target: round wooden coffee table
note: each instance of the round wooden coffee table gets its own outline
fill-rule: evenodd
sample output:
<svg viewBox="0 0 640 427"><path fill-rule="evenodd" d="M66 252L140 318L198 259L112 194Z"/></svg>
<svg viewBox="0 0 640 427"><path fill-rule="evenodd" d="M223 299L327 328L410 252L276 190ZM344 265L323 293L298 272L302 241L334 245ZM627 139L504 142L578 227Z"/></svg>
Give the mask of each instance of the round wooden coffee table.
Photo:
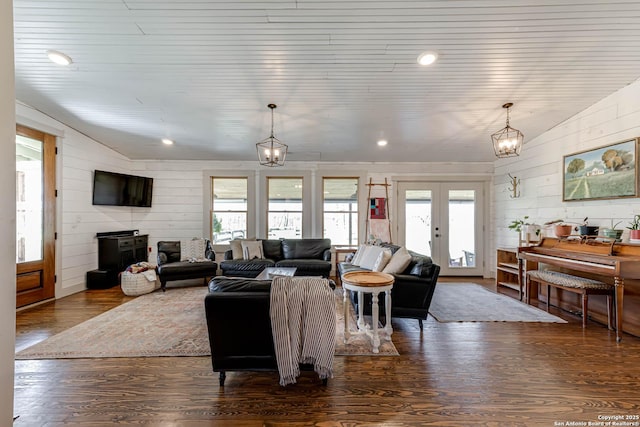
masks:
<svg viewBox="0 0 640 427"><path fill-rule="evenodd" d="M373 353L379 353L380 340L378 327L379 311L378 296L380 292L385 292L385 325L383 330L386 334L386 339L390 341L393 330L391 324L391 291L394 281L394 277L387 273L363 271L354 271L343 274L341 279L343 290L344 320L344 341L346 344L350 336L348 321L348 303L349 305L348 291L358 292L358 308L357 325L359 332L365 333L371 338L373 346ZM372 325L367 325L364 320L363 310L365 293L370 293L372 296Z"/></svg>

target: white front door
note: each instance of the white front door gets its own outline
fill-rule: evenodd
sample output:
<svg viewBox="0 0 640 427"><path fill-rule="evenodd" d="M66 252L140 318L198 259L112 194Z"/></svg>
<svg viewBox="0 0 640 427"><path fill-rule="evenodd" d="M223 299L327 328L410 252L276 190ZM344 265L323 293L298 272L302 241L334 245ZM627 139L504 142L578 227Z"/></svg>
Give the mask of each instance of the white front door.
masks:
<svg viewBox="0 0 640 427"><path fill-rule="evenodd" d="M419 253L431 256L435 263L441 266L441 275L460 276L483 275L483 219L484 203L482 182L400 182L397 187L398 213L398 242L409 249Z"/></svg>

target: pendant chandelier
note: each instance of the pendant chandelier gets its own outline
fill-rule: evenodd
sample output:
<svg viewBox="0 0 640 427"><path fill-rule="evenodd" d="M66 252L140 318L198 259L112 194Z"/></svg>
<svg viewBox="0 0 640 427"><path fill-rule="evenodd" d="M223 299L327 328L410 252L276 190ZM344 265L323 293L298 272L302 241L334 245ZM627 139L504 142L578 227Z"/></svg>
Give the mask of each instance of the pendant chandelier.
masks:
<svg viewBox="0 0 640 427"><path fill-rule="evenodd" d="M273 118L273 110L278 107L274 104L269 104L268 106L271 110L271 133L269 137L256 144L259 163L264 166L273 167L284 166L286 156L288 148L288 146L274 137L273 127L274 123Z"/></svg>
<svg viewBox="0 0 640 427"><path fill-rule="evenodd" d="M496 132L491 136L495 155L499 158L503 158L519 156L523 144L524 136L519 130L510 127L509 122L509 108L513 106L513 103L505 103L502 107L507 109L506 127Z"/></svg>

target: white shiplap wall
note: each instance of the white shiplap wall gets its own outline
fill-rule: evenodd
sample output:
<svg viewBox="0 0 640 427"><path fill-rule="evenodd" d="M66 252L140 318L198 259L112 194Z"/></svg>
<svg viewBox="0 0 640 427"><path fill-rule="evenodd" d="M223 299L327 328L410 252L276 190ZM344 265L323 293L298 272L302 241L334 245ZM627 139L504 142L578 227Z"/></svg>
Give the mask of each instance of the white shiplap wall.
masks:
<svg viewBox="0 0 640 427"><path fill-rule="evenodd" d="M125 157L102 145L97 143L70 129L65 134L59 149L61 156L61 172L57 176L62 179L61 191L57 201L61 204L61 234L61 249L60 258L62 263L61 276L61 290L64 295L67 288L75 292L83 288L87 271L97 268L98 256L97 252L98 242L95 233L132 229L133 208L126 207L92 206L92 193L93 173L96 169L129 174L130 161Z"/></svg>
<svg viewBox="0 0 640 427"><path fill-rule="evenodd" d="M636 198L598 201L562 202L563 155L599 147L640 136L640 82L635 82L603 99L585 110L525 144L520 157L495 162L494 191L495 202L492 206L492 228L497 246L515 246L518 240L517 234L506 227L514 219L529 215L530 219L540 224L555 219L579 223L588 216L590 225L606 226L610 224L610 220L621 221L620 227L626 226L635 214L640 213L640 199ZM508 190L510 184L507 172L521 179L521 198L512 199ZM624 231L623 240L628 237L628 230ZM491 265L496 264L494 252ZM512 126L517 127L517 123L513 121Z"/></svg>
<svg viewBox="0 0 640 427"><path fill-rule="evenodd" d="M149 245L153 251L150 260L155 260L156 256L155 249L159 240L178 240L196 237L202 237L207 235L204 225L204 206L203 198L205 193L203 181L203 170L208 168L208 162L160 161L134 161L132 167L132 173L154 178L152 209L137 208L134 214L134 227L143 230L149 234Z"/></svg>

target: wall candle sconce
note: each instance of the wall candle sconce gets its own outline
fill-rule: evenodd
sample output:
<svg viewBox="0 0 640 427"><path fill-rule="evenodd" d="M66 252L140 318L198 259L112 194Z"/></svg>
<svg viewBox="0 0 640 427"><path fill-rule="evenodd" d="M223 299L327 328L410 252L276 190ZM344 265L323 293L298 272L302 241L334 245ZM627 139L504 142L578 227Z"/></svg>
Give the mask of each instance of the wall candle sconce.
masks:
<svg viewBox="0 0 640 427"><path fill-rule="evenodd" d="M511 187L507 189L512 193L509 198L519 198L520 196L520 191L518 188L520 181L521 180L514 176L512 176L509 172L508 175L511 179Z"/></svg>

